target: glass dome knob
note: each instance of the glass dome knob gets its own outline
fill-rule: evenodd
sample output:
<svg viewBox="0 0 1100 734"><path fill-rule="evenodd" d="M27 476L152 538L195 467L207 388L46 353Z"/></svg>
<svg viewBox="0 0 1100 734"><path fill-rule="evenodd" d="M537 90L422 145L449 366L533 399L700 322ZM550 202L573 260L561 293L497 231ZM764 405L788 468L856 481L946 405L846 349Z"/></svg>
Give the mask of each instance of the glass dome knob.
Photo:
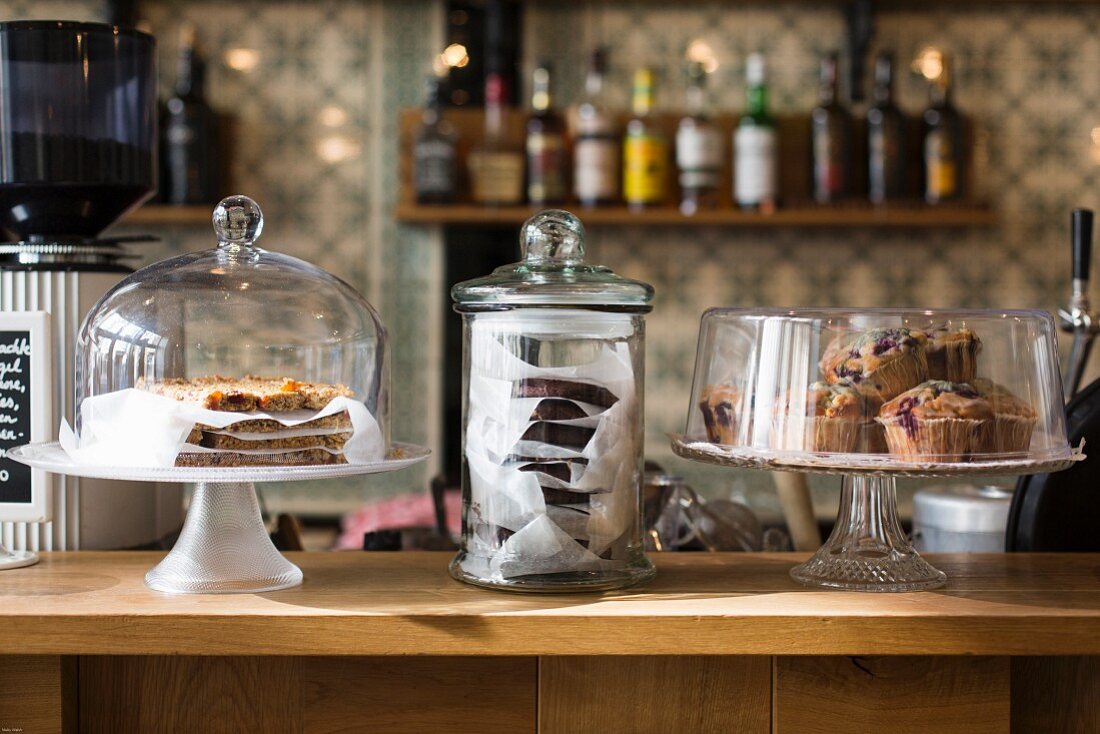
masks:
<svg viewBox="0 0 1100 734"><path fill-rule="evenodd" d="M215 208L213 214L213 226L220 245L252 246L263 230L263 215L260 206L251 198L241 195L235 195L223 199Z"/></svg>
<svg viewBox="0 0 1100 734"><path fill-rule="evenodd" d="M552 209L540 212L529 218L521 228L520 243L524 260L530 262L556 262L566 264L583 262L585 252L585 230L581 221L568 211Z"/></svg>

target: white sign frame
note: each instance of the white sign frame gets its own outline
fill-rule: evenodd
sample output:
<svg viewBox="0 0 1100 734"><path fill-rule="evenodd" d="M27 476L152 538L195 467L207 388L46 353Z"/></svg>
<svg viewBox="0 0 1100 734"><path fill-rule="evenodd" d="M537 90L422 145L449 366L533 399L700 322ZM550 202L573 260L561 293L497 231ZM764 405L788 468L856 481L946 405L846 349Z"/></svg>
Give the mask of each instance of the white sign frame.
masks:
<svg viewBox="0 0 1100 734"><path fill-rule="evenodd" d="M30 388L31 392L31 443L52 441L55 424L53 410L54 396L52 346L49 311L21 311L17 312L0 312L0 331L27 331L29 335L31 354ZM0 522L47 522L52 516L53 475L41 469L31 469L31 503L0 502Z"/></svg>

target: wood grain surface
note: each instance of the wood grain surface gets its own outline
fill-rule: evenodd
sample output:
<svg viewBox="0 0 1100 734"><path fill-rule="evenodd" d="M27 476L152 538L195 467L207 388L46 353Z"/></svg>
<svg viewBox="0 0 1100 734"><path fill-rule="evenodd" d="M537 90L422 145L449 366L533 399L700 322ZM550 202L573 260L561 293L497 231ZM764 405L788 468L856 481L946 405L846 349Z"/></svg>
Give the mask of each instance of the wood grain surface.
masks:
<svg viewBox="0 0 1100 734"><path fill-rule="evenodd" d="M695 734L734 732L741 734L769 734L771 718L772 663L770 658L758 656L735 657L687 656L640 657L636 656L586 657L547 657L539 660L539 731L543 734L643 734L647 732L691 732Z"/></svg>
<svg viewBox="0 0 1100 734"><path fill-rule="evenodd" d="M0 663L0 732L56 732L71 731L75 722L66 720L66 715L73 712L66 711L63 701L68 693L70 700L75 700L74 691L67 690L63 674L63 659L58 656L6 656Z"/></svg>
<svg viewBox="0 0 1100 734"><path fill-rule="evenodd" d="M658 577L649 585L617 592L556 595L519 595L476 589L447 577L448 553L289 553L306 575L301 588L258 595L168 595L152 592L142 585L143 573L161 557L157 553L44 553L41 564L0 574L0 654L335 655L952 655L1100 655L1100 554L929 556L948 576L948 585L939 591L898 594L868 594L807 589L789 580L788 572L805 554L658 554Z"/></svg>
<svg viewBox="0 0 1100 734"><path fill-rule="evenodd" d="M900 657L786 657L777 659L775 686L775 734L839 734L871 732L947 734L953 732L972 734L1006 734L1009 730L1009 659L982 657Z"/></svg>

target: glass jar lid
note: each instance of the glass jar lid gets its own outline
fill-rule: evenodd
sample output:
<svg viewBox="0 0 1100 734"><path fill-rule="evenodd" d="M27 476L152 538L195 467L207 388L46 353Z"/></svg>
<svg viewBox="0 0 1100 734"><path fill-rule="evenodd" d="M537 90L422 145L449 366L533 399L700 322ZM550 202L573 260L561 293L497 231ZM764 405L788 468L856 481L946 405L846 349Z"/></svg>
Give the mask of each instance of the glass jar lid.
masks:
<svg viewBox="0 0 1100 734"><path fill-rule="evenodd" d="M520 235L522 261L497 268L491 275L459 283L451 289L456 311L462 312L537 307L580 307L621 312L645 313L651 310L654 291L652 285L618 276L607 267L585 263L585 232L583 224L575 215L563 210L544 210L529 218L523 225Z"/></svg>

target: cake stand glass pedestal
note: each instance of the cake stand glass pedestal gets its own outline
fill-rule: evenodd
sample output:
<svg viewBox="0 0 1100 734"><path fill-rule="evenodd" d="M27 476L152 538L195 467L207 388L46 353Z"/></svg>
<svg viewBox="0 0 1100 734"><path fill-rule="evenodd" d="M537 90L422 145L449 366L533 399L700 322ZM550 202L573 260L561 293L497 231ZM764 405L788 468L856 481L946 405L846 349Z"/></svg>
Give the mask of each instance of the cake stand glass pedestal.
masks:
<svg viewBox="0 0 1100 734"><path fill-rule="evenodd" d="M56 473L91 478L127 481L196 483L195 489L182 531L175 545L163 560L145 575L145 584L153 590L171 593L255 593L288 588L302 584L302 571L281 555L271 541L262 519L254 483L318 480L397 471L421 462L430 456L430 450L418 446L394 443L387 459L366 464L275 467L115 467L77 463L55 442L21 446L10 450L6 455L15 461Z"/></svg>
<svg viewBox="0 0 1100 734"><path fill-rule="evenodd" d="M896 503L896 481L893 477L846 475L843 479L838 517L828 541L807 561L789 571L793 579L806 585L871 592L899 592L932 589L945 585L946 575L921 558L913 548L898 519Z"/></svg>
<svg viewBox="0 0 1100 734"><path fill-rule="evenodd" d="M176 593L240 593L273 591L300 585L303 578L301 570L281 555L272 542L262 519L254 483L210 483L196 484L180 536L168 555L144 576L146 585L153 590Z"/></svg>
<svg viewBox="0 0 1100 734"><path fill-rule="evenodd" d="M1044 455L971 462L922 462L904 461L886 454L835 454L787 453L743 447L730 447L686 439L678 435L671 435L673 452L683 458L724 467L843 475L840 505L834 529L826 542L809 560L793 568L789 574L797 582L816 587L873 592L902 592L933 589L944 585L948 577L917 554L898 520L896 498L896 477L924 477L1003 476L1054 472L1068 468L1085 457L1080 449L1057 451Z"/></svg>

